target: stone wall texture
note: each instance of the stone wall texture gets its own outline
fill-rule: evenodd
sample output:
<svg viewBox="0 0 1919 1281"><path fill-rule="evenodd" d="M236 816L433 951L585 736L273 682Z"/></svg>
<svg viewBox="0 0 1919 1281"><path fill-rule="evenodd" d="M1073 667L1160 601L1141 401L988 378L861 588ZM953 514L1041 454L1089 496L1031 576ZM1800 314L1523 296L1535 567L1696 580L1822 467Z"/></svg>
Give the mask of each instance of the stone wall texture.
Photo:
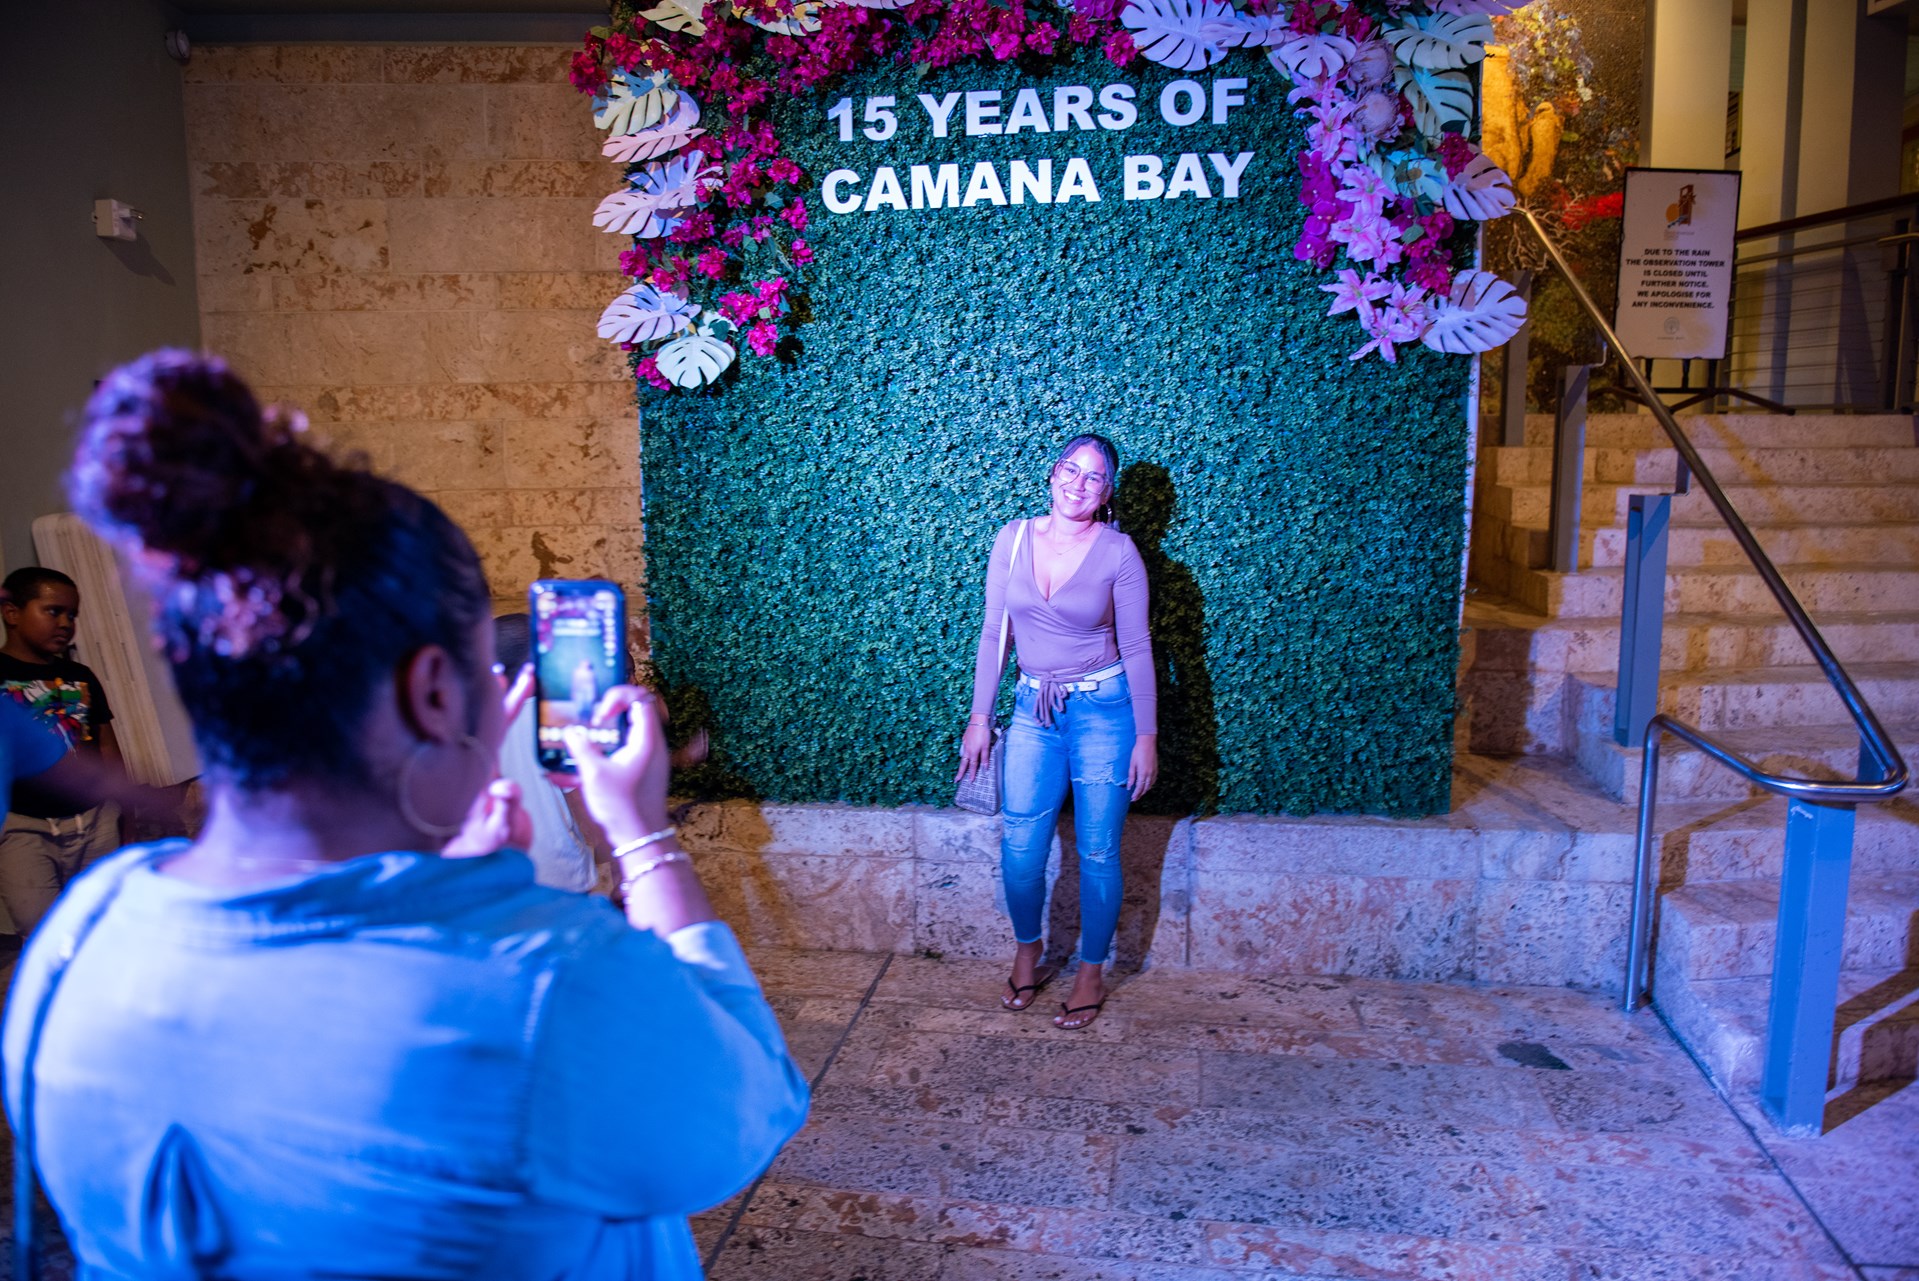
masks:
<svg viewBox="0 0 1919 1281"><path fill-rule="evenodd" d="M637 605L642 578L638 442L632 395L621 353L595 336L596 315L621 287L616 259L624 241L593 228L590 213L619 175L601 156L587 105L565 80L567 46L359 45L215 46L197 50L186 72L186 114L204 343L249 379L264 398L304 410L316 431L436 499L474 538L500 603L520 601L536 576L605 576L625 585Z"/></svg>

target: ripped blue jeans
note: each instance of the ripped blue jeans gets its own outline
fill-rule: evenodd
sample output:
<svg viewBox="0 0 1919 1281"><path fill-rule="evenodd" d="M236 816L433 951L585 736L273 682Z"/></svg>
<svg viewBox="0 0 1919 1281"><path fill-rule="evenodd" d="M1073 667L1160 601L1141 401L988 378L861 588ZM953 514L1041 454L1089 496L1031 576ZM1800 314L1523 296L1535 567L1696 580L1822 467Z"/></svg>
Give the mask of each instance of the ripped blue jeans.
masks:
<svg viewBox="0 0 1919 1281"><path fill-rule="evenodd" d="M1126 780L1136 736L1130 691L1124 674L1101 681L1096 690L1068 692L1050 727L1041 725L1036 716L1037 691L1022 683L1018 689L1004 754L1002 870L1009 913L1017 941L1027 944L1042 939L1048 856L1061 809L1070 784L1080 876L1080 960L1101 965L1108 959L1123 896L1119 838L1130 799Z"/></svg>

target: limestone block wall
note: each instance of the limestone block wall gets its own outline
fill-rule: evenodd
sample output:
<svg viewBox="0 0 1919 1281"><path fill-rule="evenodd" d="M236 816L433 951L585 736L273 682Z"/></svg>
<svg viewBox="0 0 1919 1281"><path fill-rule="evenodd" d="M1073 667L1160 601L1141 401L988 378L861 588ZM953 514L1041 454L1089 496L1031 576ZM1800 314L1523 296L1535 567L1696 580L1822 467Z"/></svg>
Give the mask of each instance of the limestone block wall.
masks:
<svg viewBox="0 0 1919 1281"><path fill-rule="evenodd" d="M186 71L186 115L203 343L229 359L265 398L302 408L318 431L436 499L474 538L499 601L523 600L527 581L542 575L611 577L636 594L642 580L637 422L621 354L594 334L596 315L621 286L616 259L623 242L592 227L590 212L618 177L599 155L589 110L565 80L565 45L351 45L226 46L197 49Z"/></svg>

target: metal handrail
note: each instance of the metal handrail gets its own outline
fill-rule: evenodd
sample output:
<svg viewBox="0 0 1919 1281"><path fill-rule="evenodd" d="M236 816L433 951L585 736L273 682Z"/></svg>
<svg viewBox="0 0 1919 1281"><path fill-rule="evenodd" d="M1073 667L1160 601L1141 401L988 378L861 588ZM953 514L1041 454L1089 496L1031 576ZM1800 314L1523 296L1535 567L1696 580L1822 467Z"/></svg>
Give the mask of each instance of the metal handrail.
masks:
<svg viewBox="0 0 1919 1281"><path fill-rule="evenodd" d="M1897 195L1742 229L1735 233L1735 241L1767 238L1809 228L1856 220L1899 209L1919 208L1919 193L1908 192Z"/></svg>
<svg viewBox="0 0 1919 1281"><path fill-rule="evenodd" d="M1843 703L1861 735L1860 777L1837 783L1771 773L1700 730L1661 713L1651 717L1645 732L1637 834L1634 912L1628 950L1627 1009L1636 1008L1643 973L1649 899L1640 882L1648 876L1661 731L1684 739L1752 784L1772 792L1805 801L1834 804L1876 803L1889 799L1907 786L1908 768L1873 711L1736 510L1673 415L1662 402L1558 248L1531 210L1516 209L1585 313L1599 331L1642 400L1657 419L1689 472L1698 482Z"/></svg>

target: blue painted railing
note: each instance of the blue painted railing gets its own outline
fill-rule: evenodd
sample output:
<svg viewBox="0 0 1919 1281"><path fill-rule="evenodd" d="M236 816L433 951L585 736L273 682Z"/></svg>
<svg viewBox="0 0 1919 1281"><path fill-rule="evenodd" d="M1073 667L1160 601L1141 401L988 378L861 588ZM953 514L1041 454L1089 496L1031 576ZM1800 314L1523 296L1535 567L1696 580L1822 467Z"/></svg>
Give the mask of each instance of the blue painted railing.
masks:
<svg viewBox="0 0 1919 1281"><path fill-rule="evenodd" d="M1786 841L1761 1093L1762 1105L1788 1134L1818 1134L1823 1122L1835 1020L1856 805L1886 801L1908 784L1908 768L1869 705L1723 491L1672 413L1666 408L1558 248L1531 212L1520 208L1519 215L1610 348L1640 401L1653 413L1681 459L1677 493L1695 478L1839 696L1861 737L1857 778L1830 782L1772 773L1696 728L1656 712L1671 494L1635 496L1629 516L1626 595L1622 614L1620 676L1615 725L1621 743L1642 745L1642 765L1624 1003L1630 1013L1647 993L1651 905L1657 886L1653 832L1662 736L1676 736L1754 785L1788 798Z"/></svg>

